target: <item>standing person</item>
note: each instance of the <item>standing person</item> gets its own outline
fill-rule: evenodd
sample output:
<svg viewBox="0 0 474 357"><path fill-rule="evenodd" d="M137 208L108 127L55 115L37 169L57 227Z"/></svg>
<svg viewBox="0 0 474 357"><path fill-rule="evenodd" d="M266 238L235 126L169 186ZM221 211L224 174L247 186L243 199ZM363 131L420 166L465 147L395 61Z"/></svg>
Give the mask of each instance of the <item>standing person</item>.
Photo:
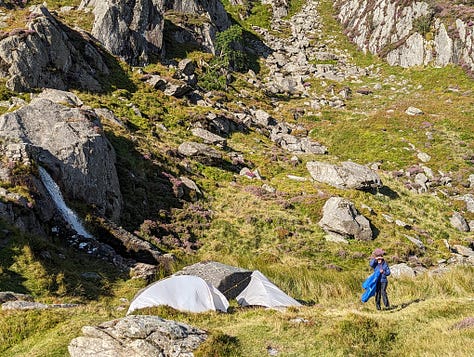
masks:
<svg viewBox="0 0 474 357"><path fill-rule="evenodd" d="M370 261L370 266L375 270L377 269L380 273L380 277L377 282L375 299L377 311L381 309L380 303L382 298L385 308L390 308L388 297L386 291L388 283L388 279L387 278L390 274L390 269L383 256L385 253L382 249L378 248L373 252L373 257Z"/></svg>

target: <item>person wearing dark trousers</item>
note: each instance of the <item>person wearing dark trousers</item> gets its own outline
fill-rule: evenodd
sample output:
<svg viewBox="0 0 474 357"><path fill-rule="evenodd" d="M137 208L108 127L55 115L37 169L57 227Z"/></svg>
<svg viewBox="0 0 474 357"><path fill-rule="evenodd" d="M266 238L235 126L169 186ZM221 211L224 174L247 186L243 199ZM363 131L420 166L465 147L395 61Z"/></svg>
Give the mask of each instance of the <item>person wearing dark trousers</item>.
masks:
<svg viewBox="0 0 474 357"><path fill-rule="evenodd" d="M383 256L384 252L382 249L379 248L374 251L374 255L369 264L375 270L377 269L380 273L380 277L377 282L376 289L375 301L377 310L382 309L380 304L382 299L385 307L387 310L390 306L386 290L387 289L388 281L387 276L391 275L390 274L390 269Z"/></svg>

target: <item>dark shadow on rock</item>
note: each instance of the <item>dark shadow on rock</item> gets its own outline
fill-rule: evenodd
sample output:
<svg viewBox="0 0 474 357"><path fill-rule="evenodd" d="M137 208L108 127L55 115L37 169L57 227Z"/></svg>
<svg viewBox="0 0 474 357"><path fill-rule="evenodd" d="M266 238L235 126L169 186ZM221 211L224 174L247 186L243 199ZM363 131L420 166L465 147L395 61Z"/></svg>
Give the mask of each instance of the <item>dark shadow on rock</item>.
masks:
<svg viewBox="0 0 474 357"><path fill-rule="evenodd" d="M371 239L376 239L379 235L380 234L380 230L375 226L371 223L373 222L369 222L370 226L371 229L373 234L372 235L373 238Z"/></svg>
<svg viewBox="0 0 474 357"><path fill-rule="evenodd" d="M180 58L182 59L186 58L188 54L194 51L203 50L199 41L200 40L195 38L195 34L193 34L191 30L181 26L176 25L171 21L166 18L164 22L163 35L163 40L164 48L166 49L165 53L165 57L170 59L173 58ZM176 41L175 36L180 36L184 42L177 45Z"/></svg>
<svg viewBox="0 0 474 357"><path fill-rule="evenodd" d="M398 193L387 186L382 186L382 187L378 189L378 192L390 198L391 199L398 199L399 197Z"/></svg>
<svg viewBox="0 0 474 357"><path fill-rule="evenodd" d="M118 89L124 89L130 92L134 92L138 89L124 69L120 64L120 63L114 56L104 49L100 48L101 53L110 72L108 75L99 75L99 81L105 93L110 93Z"/></svg>

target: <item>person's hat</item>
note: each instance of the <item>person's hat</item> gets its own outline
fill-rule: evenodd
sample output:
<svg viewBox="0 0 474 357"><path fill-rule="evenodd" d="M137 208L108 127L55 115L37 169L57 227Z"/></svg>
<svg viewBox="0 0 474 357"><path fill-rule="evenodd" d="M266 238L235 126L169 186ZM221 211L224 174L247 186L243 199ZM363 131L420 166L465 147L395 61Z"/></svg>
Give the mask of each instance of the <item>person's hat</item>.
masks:
<svg viewBox="0 0 474 357"><path fill-rule="evenodd" d="M373 253L373 255L377 258L383 258L383 256L385 253L385 251L384 250L380 248L376 248Z"/></svg>

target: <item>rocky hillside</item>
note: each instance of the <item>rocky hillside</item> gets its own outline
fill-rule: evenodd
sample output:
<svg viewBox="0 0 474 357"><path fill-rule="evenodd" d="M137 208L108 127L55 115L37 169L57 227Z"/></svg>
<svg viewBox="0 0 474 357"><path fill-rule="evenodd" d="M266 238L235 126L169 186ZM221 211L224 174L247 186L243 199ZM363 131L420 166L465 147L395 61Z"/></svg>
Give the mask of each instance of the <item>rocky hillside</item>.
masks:
<svg viewBox="0 0 474 357"><path fill-rule="evenodd" d="M94 355L110 349L116 355L171 354L178 350L184 355L376 355L382 346L392 355L468 354L471 349L474 248L474 87L470 72L474 68L472 6L468 2L325 1L113 0L115 1L0 1L0 300L1 304L0 345L1 355ZM124 318L127 305L139 289L190 264L210 260L262 272L305 306L281 313L231 307L229 317L211 313L196 316L164 308ZM382 246L393 272L388 289L394 310L379 316L360 302L361 282L370 272L367 263L374 249ZM378 327L372 335L364 333L369 325ZM415 345L414 328L423 342Z"/></svg>
<svg viewBox="0 0 474 357"><path fill-rule="evenodd" d="M338 13L338 18L344 26L347 35L361 50L376 54L386 59L389 64L407 67L431 64L442 66L452 63L460 65L472 72L474 68L474 53L473 48L474 32L473 27L474 11L469 1L455 1L449 2L435 1L425 2L387 0L385 1L336 1L335 6Z"/></svg>

